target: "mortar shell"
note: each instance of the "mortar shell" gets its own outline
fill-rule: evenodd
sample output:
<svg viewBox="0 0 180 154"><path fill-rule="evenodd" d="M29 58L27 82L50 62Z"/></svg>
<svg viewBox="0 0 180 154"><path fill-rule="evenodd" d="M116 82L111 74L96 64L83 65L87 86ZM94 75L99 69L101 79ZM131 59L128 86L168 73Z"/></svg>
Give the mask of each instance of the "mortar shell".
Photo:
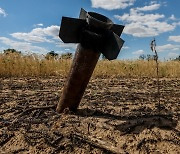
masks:
<svg viewBox="0 0 180 154"><path fill-rule="evenodd" d="M74 58L71 66L70 71L63 90L60 100L57 107L56 111L60 113L66 108L69 108L70 111L76 111L79 105L83 95L91 77L95 67L97 63L100 56L100 52L95 51L91 49L87 49L85 48L80 44L78 44Z"/></svg>

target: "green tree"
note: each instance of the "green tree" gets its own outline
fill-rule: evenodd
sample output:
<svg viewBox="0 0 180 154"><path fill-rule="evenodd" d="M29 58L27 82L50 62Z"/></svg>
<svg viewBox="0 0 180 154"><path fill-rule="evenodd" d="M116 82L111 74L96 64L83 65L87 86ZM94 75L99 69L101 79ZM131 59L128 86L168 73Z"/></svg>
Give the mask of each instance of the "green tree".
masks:
<svg viewBox="0 0 180 154"><path fill-rule="evenodd" d="M139 60L145 60L146 59L146 55L142 54L139 56Z"/></svg>
<svg viewBox="0 0 180 154"><path fill-rule="evenodd" d="M146 60L150 61L151 60L156 60L156 55L149 55L149 53L146 57Z"/></svg>
<svg viewBox="0 0 180 154"><path fill-rule="evenodd" d="M175 61L180 61L180 55L173 60Z"/></svg>
<svg viewBox="0 0 180 154"><path fill-rule="evenodd" d="M11 54L16 54L20 55L21 53L21 51L18 51L14 49L9 49L11 48L4 50L4 54L6 55Z"/></svg>
<svg viewBox="0 0 180 154"><path fill-rule="evenodd" d="M68 52L69 53L65 53L61 54L60 58L63 59L72 59L73 54Z"/></svg>
<svg viewBox="0 0 180 154"><path fill-rule="evenodd" d="M57 59L58 58L58 54L53 51L51 51L47 53L45 57L45 58L49 60L52 59Z"/></svg>

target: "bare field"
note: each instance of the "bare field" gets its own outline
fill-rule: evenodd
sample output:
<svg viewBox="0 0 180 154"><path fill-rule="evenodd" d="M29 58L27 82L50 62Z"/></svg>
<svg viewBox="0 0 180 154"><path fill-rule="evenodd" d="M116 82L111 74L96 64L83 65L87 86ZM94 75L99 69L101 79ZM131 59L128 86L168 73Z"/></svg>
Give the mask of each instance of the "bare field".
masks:
<svg viewBox="0 0 180 154"><path fill-rule="evenodd" d="M180 153L180 78L160 78L161 109L160 114L157 108L158 101L157 94L157 81L153 78L100 78L93 78L90 82L87 88L77 113L72 113L66 109L62 115L55 112L55 108L60 96L61 91L63 87L65 79L63 78L51 77L53 78L0 78L0 154L4 153L9 154L14 153L27 153L31 154L36 153L46 154L57 153L99 153L128 153L132 154L137 153L163 153L176 154Z"/></svg>

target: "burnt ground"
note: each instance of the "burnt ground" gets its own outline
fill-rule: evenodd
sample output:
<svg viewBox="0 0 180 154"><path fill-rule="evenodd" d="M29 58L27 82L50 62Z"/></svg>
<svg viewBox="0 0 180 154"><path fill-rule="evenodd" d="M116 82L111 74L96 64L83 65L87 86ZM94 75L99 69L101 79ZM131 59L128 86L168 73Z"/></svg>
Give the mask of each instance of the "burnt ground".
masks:
<svg viewBox="0 0 180 154"><path fill-rule="evenodd" d="M76 114L66 110L61 114L56 113L55 108L58 102L62 88L64 83L64 79L50 78L52 79L22 78L0 79L0 80L0 153L14 153L27 153L31 154L36 153L48 154L55 153L106 153L169 153L173 154L180 153L180 79L160 79L160 112L158 107L157 84L156 79L145 78L139 79L127 79L123 78L109 79L92 79L89 84Z"/></svg>

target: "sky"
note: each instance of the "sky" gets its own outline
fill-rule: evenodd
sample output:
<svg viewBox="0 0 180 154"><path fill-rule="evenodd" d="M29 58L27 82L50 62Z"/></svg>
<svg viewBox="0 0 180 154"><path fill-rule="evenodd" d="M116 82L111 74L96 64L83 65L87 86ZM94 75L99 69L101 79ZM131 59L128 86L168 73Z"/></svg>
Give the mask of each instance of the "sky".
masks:
<svg viewBox="0 0 180 154"><path fill-rule="evenodd" d="M180 0L0 0L0 52L8 48L12 48L27 54L32 53L45 54L50 51L54 51L59 54L69 52L75 53L76 44L64 44L60 38L58 37L62 15L63 16L78 18L79 16L80 9L83 8L87 11L96 12L104 15L111 19L116 24L126 25L121 37L125 42L123 47L117 59L137 59L142 54L154 54L150 49L150 43L155 37L157 46L156 49L161 60L172 59L180 55Z"/></svg>

